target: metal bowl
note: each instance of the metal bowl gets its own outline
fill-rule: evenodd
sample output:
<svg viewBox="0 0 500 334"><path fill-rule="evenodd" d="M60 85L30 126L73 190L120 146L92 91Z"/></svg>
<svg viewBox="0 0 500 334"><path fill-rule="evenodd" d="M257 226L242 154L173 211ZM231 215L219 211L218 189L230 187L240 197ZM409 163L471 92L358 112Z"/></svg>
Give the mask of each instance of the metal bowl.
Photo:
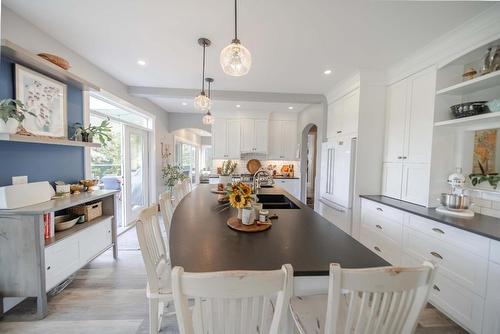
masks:
<svg viewBox="0 0 500 334"><path fill-rule="evenodd" d="M470 205L471 205L470 201L470 197L466 195L458 195L454 194L442 193L440 197L440 204L450 210L461 211L469 209Z"/></svg>

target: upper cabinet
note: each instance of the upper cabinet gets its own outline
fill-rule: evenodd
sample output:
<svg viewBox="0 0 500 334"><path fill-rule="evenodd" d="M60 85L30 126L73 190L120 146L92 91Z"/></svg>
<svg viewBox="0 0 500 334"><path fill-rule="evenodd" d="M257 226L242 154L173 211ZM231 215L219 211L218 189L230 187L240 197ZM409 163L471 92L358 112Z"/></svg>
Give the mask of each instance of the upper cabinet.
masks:
<svg viewBox="0 0 500 334"><path fill-rule="evenodd" d="M384 195L423 205L427 205L429 189L430 167L432 146L434 111L436 80L436 71L433 67L416 74L388 87L386 102L386 120L384 162L382 186L382 191Z"/></svg>
<svg viewBox="0 0 500 334"><path fill-rule="evenodd" d="M297 122L293 120L271 120L269 123L269 145L268 158L274 160L297 160Z"/></svg>
<svg viewBox="0 0 500 334"><path fill-rule="evenodd" d="M213 155L214 159L240 159L240 120L236 119L231 119L217 118L212 126L212 135Z"/></svg>
<svg viewBox="0 0 500 334"><path fill-rule="evenodd" d="M269 121L266 119L241 119L241 137L240 146L242 154L249 153L257 153L266 154L268 151L268 131Z"/></svg>
<svg viewBox="0 0 500 334"><path fill-rule="evenodd" d="M355 90L344 96L338 99L329 105L327 131L327 137L330 138L337 136L350 135L356 136L358 129L359 103L359 89L355 89Z"/></svg>

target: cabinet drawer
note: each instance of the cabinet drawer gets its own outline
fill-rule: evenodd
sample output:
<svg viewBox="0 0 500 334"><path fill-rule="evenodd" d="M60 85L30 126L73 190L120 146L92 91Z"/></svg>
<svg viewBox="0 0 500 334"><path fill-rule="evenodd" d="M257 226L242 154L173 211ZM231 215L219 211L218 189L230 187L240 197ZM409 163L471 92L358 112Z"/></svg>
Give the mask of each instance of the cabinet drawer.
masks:
<svg viewBox="0 0 500 334"><path fill-rule="evenodd" d="M429 297L431 303L448 315L454 320L466 328L469 329L475 333L481 333L484 304L484 299L477 295L462 287L446 277L438 273L435 278L435 281Z"/></svg>
<svg viewBox="0 0 500 334"><path fill-rule="evenodd" d="M87 263L91 259L94 257L104 249L111 244L112 240L111 231L111 218L110 218L96 225L90 227L82 231L79 236L80 254L80 264L83 265Z"/></svg>
<svg viewBox="0 0 500 334"><path fill-rule="evenodd" d="M500 242L495 240L491 240L490 253L490 261L500 264Z"/></svg>
<svg viewBox="0 0 500 334"><path fill-rule="evenodd" d="M438 273L451 279L455 282L472 291L481 296L485 295L487 272L487 260L466 250L459 248L435 238L409 228L405 229L403 246L404 252L408 254L422 262L426 260L431 261L437 265Z"/></svg>
<svg viewBox="0 0 500 334"><path fill-rule="evenodd" d="M73 273L75 271L79 269L79 245L77 236L73 236L60 241L46 248L45 249L45 260L46 282L46 291L50 290Z"/></svg>
<svg viewBox="0 0 500 334"><path fill-rule="evenodd" d="M381 217L384 219L388 219L392 220L396 222L403 223L404 213L403 211L395 209L391 207L366 199L362 199L362 208L363 212L368 211L377 216Z"/></svg>
<svg viewBox="0 0 500 334"><path fill-rule="evenodd" d="M363 210L361 220L363 225L365 225L372 229L377 231L383 235L391 239L396 243L400 244L402 239L402 230L403 226L402 223L397 222L390 219L387 219L371 210Z"/></svg>
<svg viewBox="0 0 500 334"><path fill-rule="evenodd" d="M393 265L400 265L400 246L391 240L379 234L364 226L361 227L360 239L361 243L362 243L373 252L380 256L387 261Z"/></svg>
<svg viewBox="0 0 500 334"><path fill-rule="evenodd" d="M478 255L485 258L488 258L490 240L489 239L472 233L427 219L409 213L409 217L407 221L408 226L415 230L420 231L437 239L454 245L464 250Z"/></svg>
<svg viewBox="0 0 500 334"><path fill-rule="evenodd" d="M347 234L351 234L351 228L352 210L348 209L344 209L336 208L325 203L321 201L319 203L319 213L330 222L341 229Z"/></svg>

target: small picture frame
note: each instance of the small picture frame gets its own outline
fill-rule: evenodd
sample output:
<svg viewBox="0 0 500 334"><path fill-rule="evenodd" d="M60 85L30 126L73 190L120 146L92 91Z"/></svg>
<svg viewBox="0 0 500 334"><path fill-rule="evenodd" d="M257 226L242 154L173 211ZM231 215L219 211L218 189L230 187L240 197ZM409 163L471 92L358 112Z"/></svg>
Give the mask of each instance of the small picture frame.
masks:
<svg viewBox="0 0 500 334"><path fill-rule="evenodd" d="M36 115L28 117L23 121L23 127L30 133L34 135L58 138L67 138L68 127L67 124L67 85L20 65L16 63L15 68L16 92L16 98L22 102L29 111Z"/></svg>

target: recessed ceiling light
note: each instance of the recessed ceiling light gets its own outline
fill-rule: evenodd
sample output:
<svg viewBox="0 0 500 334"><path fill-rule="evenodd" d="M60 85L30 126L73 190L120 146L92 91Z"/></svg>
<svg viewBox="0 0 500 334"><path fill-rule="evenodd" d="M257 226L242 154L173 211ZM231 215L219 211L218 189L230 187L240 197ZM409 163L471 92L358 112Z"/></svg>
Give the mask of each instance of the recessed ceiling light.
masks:
<svg viewBox="0 0 500 334"><path fill-rule="evenodd" d="M186 105L189 103L185 102L180 103L184 106L188 106Z"/></svg>
<svg viewBox="0 0 500 334"><path fill-rule="evenodd" d="M289 106L288 108L289 110L293 110L295 108L293 106Z"/></svg>
<svg viewBox="0 0 500 334"><path fill-rule="evenodd" d="M146 61L141 59L140 58L137 62L138 65L142 66L146 66Z"/></svg>
<svg viewBox="0 0 500 334"><path fill-rule="evenodd" d="M325 76L326 75L330 75L332 72L332 70L330 69L328 69L324 71Z"/></svg>
<svg viewBox="0 0 500 334"><path fill-rule="evenodd" d="M238 104L237 103L236 108L240 108L241 106L242 105Z"/></svg>

